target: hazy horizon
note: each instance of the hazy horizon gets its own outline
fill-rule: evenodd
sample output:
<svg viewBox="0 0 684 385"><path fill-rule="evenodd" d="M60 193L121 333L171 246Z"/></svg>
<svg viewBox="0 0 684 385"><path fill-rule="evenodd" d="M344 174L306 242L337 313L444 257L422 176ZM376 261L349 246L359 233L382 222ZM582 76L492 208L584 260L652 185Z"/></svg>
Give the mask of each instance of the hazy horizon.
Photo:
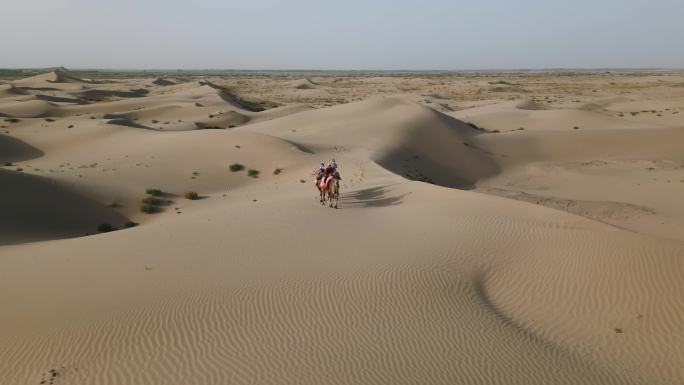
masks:
<svg viewBox="0 0 684 385"><path fill-rule="evenodd" d="M12 1L4 7L6 18L0 26L0 33L11 38L0 40L0 48L5 54L0 59L0 68L45 68L62 66L75 69L146 70L223 70L422 71L589 69L684 69L684 51L678 49L684 36L684 24L679 20L684 13L684 2L672 0L609 0L598 3L582 0L564 4L530 0L513 3L501 0L492 0L478 4L437 0L426 3L404 0L394 2L383 0L367 4L358 0L334 3L322 3L310 0L289 1L264 0L249 4L230 1L202 0L188 6L185 2L152 0L143 3L127 0L112 3L80 0L27 0L22 2Z"/></svg>

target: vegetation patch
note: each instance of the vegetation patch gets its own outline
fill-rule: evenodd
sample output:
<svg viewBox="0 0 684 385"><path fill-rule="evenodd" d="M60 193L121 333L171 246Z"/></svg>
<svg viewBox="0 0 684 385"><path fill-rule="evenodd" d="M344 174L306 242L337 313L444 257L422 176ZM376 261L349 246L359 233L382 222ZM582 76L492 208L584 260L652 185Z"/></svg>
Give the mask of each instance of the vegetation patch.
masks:
<svg viewBox="0 0 684 385"><path fill-rule="evenodd" d="M98 233L99 232L103 233L105 232L109 232L114 230L114 227L109 223L102 223L97 226Z"/></svg>
<svg viewBox="0 0 684 385"><path fill-rule="evenodd" d="M184 193L184 198L191 200L195 200L199 199L199 194L193 191L188 191Z"/></svg>
<svg viewBox="0 0 684 385"><path fill-rule="evenodd" d="M141 207L141 211L145 213L152 214L158 212L159 210L157 206L150 204L143 204Z"/></svg>
<svg viewBox="0 0 684 385"><path fill-rule="evenodd" d="M244 166L238 163L234 163L229 166L230 171L234 172L238 172L239 171L244 170Z"/></svg>
<svg viewBox="0 0 684 385"><path fill-rule="evenodd" d="M258 170L254 169L249 169L247 172L247 174L249 177L256 178L259 176L260 172Z"/></svg>
<svg viewBox="0 0 684 385"><path fill-rule="evenodd" d="M162 194L162 190L160 189L153 188L149 188L146 190L146 194L154 196L158 196Z"/></svg>
<svg viewBox="0 0 684 385"><path fill-rule="evenodd" d="M162 200L154 196L149 196L142 199L142 203L146 204L155 205L160 205L164 202Z"/></svg>

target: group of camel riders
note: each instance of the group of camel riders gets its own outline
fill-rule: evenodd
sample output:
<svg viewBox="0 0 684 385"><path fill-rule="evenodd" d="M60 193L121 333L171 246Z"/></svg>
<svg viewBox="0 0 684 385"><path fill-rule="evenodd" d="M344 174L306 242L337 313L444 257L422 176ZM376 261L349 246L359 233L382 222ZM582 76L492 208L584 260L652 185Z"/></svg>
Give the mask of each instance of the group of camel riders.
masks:
<svg viewBox="0 0 684 385"><path fill-rule="evenodd" d="M330 207L333 207L333 198L335 201L335 208L337 208L337 201L339 197L339 182L341 178L335 159L331 159L333 161L326 166L322 162L316 174L315 185L318 189L320 193L320 202L324 204L326 197L326 192L329 202L330 200Z"/></svg>

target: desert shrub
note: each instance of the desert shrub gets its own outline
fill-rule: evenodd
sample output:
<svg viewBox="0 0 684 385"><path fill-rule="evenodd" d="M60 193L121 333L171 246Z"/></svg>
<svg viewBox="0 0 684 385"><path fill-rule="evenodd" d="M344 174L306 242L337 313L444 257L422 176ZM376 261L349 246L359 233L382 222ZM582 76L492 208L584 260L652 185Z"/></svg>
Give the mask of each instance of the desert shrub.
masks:
<svg viewBox="0 0 684 385"><path fill-rule="evenodd" d="M574 126L573 128L574 130L578 130L580 128L578 126Z"/></svg>
<svg viewBox="0 0 684 385"><path fill-rule="evenodd" d="M72 128L75 126L73 125L69 125L68 128Z"/></svg>
<svg viewBox="0 0 684 385"><path fill-rule="evenodd" d="M195 200L199 199L199 195L195 192L193 191L188 191L184 193L184 198L191 200Z"/></svg>
<svg viewBox="0 0 684 385"><path fill-rule="evenodd" d="M16 123L20 122L20 119L16 118L7 118L3 120L10 123Z"/></svg>
<svg viewBox="0 0 684 385"><path fill-rule="evenodd" d="M129 228L134 227L138 225L138 223L132 221L128 221L124 223L124 227L127 228Z"/></svg>
<svg viewBox="0 0 684 385"><path fill-rule="evenodd" d="M302 179L300 179L300 183L306 183L306 180Z"/></svg>
<svg viewBox="0 0 684 385"><path fill-rule="evenodd" d="M5 161L4 166L8 167L13 166L13 163L11 162L6 162Z"/></svg>
<svg viewBox="0 0 684 385"><path fill-rule="evenodd" d="M238 163L234 163L229 166L229 169L233 172L235 172L240 171L244 169L244 166Z"/></svg>
<svg viewBox="0 0 684 385"><path fill-rule="evenodd" d="M149 214L156 213L158 209L157 208L157 207L151 204L143 204L141 207L141 211Z"/></svg>
<svg viewBox="0 0 684 385"><path fill-rule="evenodd" d="M50 122L55 122L55 119L51 118L45 118L45 121Z"/></svg>
<svg viewBox="0 0 684 385"><path fill-rule="evenodd" d="M153 196L149 196L142 199L142 203L146 204L155 205L159 205L163 203L164 202L160 199Z"/></svg>
<svg viewBox="0 0 684 385"><path fill-rule="evenodd" d="M159 123L159 121L157 120L152 120L152 123L157 124L155 123Z"/></svg>
<svg viewBox="0 0 684 385"><path fill-rule="evenodd" d="M102 223L97 226L98 233L99 232L109 232L115 229L113 227L111 224L107 223Z"/></svg>
<svg viewBox="0 0 684 385"><path fill-rule="evenodd" d="M154 188L149 188L146 190L146 194L154 196L158 196L161 195L162 191L162 190Z"/></svg>
<svg viewBox="0 0 684 385"><path fill-rule="evenodd" d="M247 172L248 177L257 178L260 173L258 170L254 169L249 169Z"/></svg>
<svg viewBox="0 0 684 385"><path fill-rule="evenodd" d="M276 175L280 175L278 174L282 173L283 169L281 168L276 168L275 170L274 168L273 174Z"/></svg>

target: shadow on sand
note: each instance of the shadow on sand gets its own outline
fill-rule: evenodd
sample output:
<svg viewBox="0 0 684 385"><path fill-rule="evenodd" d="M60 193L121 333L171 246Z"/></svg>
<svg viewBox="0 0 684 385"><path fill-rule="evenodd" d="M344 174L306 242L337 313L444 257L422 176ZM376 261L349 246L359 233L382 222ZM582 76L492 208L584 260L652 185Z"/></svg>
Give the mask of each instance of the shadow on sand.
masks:
<svg viewBox="0 0 684 385"><path fill-rule="evenodd" d="M411 192L393 196L388 195L390 189L386 187L379 187L369 188L348 193L341 193L339 201L340 207L382 207L393 206L401 204L403 200Z"/></svg>

